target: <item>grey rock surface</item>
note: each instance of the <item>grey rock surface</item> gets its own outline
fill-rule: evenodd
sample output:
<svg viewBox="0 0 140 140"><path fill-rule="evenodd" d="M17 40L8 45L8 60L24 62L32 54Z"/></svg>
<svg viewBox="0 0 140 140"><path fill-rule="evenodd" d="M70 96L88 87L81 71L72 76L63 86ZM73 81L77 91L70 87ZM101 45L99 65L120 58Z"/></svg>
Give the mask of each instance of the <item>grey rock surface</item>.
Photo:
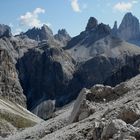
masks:
<svg viewBox="0 0 140 140"><path fill-rule="evenodd" d="M97 22L95 18L91 17L88 22L87 25L87 27L85 27L89 29L85 29L86 30L80 33L80 34L75 37L72 38L68 43L68 44L65 49L68 50L66 49L70 49L74 48L76 52L78 45L80 47L82 47L83 46L88 48L88 47L92 46L90 45L92 44L98 40L105 37L111 33L111 27L110 29L109 25L106 25L102 23L98 24L95 22Z"/></svg>
<svg viewBox="0 0 140 140"><path fill-rule="evenodd" d="M86 29L88 31L89 31L97 27L98 23L97 19L93 17L90 17L87 24Z"/></svg>
<svg viewBox="0 0 140 140"><path fill-rule="evenodd" d="M116 140L139 140L140 134L140 127L134 123L132 123L138 121L140 117L139 113L140 109L139 110L140 96L140 74L126 82L120 84L115 87L109 87L98 85L95 86L90 89L83 89L81 98L78 97L74 104L70 104L66 107L62 108L56 112L56 117L53 118L35 126L24 130L19 133L15 133L14 135L6 138L12 140L20 140L31 139L35 140L39 139L44 140L67 140L72 139L79 140L92 140L90 139L99 140L107 140L111 139ZM73 110L79 110L84 109L85 106L81 106L79 107L79 103L84 101L84 100L89 102L95 107L96 107L94 112L85 118L81 120L77 120L73 123L68 120L72 118ZM99 96L104 99L107 94L110 100L100 100L94 99ZM122 115L120 118L120 114L127 114L129 111L128 118L134 121L129 121L125 119L127 115ZM110 98L116 94L118 98ZM137 117L134 117L134 111L136 115L137 113ZM87 95L91 94L89 99Z"/></svg>
<svg viewBox="0 0 140 140"><path fill-rule="evenodd" d="M66 96L66 92L64 92L65 88L68 86L69 82L73 77L73 74L75 70L75 62L71 56L61 48L51 47L46 44L46 46L42 48L37 48L29 50L22 58L18 60L17 64L17 68L19 72L19 76L23 89L28 101L28 107L31 111L32 110L43 101L51 99L52 100L56 100L56 104L58 104L57 102L58 100L59 104L64 104L65 99L67 95Z"/></svg>
<svg viewBox="0 0 140 140"><path fill-rule="evenodd" d="M65 29L58 30L58 32L55 36L54 34L54 38L63 44L63 46L66 46L67 44L71 39L70 35L69 35Z"/></svg>
<svg viewBox="0 0 140 140"><path fill-rule="evenodd" d="M46 120L53 117L54 116L55 106L55 101L51 100L47 100L47 101L42 102L32 110L30 111L32 112L36 115L45 120Z"/></svg>
<svg viewBox="0 0 140 140"><path fill-rule="evenodd" d="M10 27L6 25L2 24L0 24L0 37L11 37L12 35Z"/></svg>
<svg viewBox="0 0 140 140"><path fill-rule="evenodd" d="M33 114L26 109L15 102L12 101L12 102L7 99L9 98L5 99L1 97L0 98L0 136L3 137L7 137L8 135L12 135L17 132L26 128L31 127L37 124L38 123L44 122L42 121L44 120L42 120L38 117Z"/></svg>
<svg viewBox="0 0 140 140"><path fill-rule="evenodd" d="M25 107L26 107L26 98L24 94L23 95L23 91L19 82L18 75L17 76L17 71L14 64L12 59L10 55L8 54L7 50L4 49L0 47L0 97L2 97L9 100L21 105Z"/></svg>
<svg viewBox="0 0 140 140"><path fill-rule="evenodd" d="M136 17L131 14L133 13L127 13L124 17L120 25L118 31L119 29L119 34L118 32L119 37L123 38L123 39L128 41L131 40L135 40L140 39L140 26L139 21Z"/></svg>

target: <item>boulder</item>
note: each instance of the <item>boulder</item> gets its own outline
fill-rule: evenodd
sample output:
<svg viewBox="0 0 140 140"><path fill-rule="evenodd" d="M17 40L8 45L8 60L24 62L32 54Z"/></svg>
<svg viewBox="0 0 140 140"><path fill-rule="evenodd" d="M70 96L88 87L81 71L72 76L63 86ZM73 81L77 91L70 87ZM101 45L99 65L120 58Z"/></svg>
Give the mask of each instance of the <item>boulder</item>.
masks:
<svg viewBox="0 0 140 140"><path fill-rule="evenodd" d="M134 122L140 118L140 104L138 103L134 103L130 105L131 106L126 105L120 108L120 113L119 111L118 118L119 118L126 122L127 123L133 124Z"/></svg>
<svg viewBox="0 0 140 140"><path fill-rule="evenodd" d="M86 118L95 112L95 107L87 100L86 99L87 94L90 92L89 90L84 88L85 89L82 89L79 95L76 100L74 105L73 110L69 119L70 124L71 123L76 122L82 120Z"/></svg>
<svg viewBox="0 0 140 140"><path fill-rule="evenodd" d="M121 132L118 132L122 130L122 129L126 129L126 127L127 127L125 122L119 119L114 119L116 120L113 120L106 125L103 130L101 137L102 140L107 140L111 138L113 138L114 135Z"/></svg>
<svg viewBox="0 0 140 140"><path fill-rule="evenodd" d="M31 111L36 115L45 120L46 120L54 116L55 106L55 101L49 100L42 102L38 105L32 110Z"/></svg>

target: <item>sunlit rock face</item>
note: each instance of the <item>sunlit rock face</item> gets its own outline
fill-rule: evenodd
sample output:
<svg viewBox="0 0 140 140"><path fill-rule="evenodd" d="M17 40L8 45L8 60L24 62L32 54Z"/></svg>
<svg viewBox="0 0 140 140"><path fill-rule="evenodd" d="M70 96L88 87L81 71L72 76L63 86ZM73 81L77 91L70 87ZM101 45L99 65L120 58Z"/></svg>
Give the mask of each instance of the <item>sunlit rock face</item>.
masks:
<svg viewBox="0 0 140 140"><path fill-rule="evenodd" d="M3 36L7 37L11 37L12 35L10 27L6 25L2 24L0 24L0 37L5 37Z"/></svg>
<svg viewBox="0 0 140 140"><path fill-rule="evenodd" d="M8 53L7 50L3 49L0 46L0 86L1 84L0 89L0 95L1 97L9 100L16 103L21 105L25 107L26 107L26 99L20 84L19 81L16 68L15 67L15 66L11 57Z"/></svg>
<svg viewBox="0 0 140 140"><path fill-rule="evenodd" d="M118 32L118 36L123 39L127 41L132 40L140 39L140 26L139 21L136 17L131 14L133 13L127 13L124 17L119 27Z"/></svg>

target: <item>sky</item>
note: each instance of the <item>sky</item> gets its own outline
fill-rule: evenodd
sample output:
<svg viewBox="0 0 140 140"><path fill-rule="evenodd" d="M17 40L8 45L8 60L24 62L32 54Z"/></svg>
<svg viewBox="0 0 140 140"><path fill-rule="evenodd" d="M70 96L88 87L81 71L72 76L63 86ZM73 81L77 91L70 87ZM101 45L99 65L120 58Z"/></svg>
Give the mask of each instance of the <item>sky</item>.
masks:
<svg viewBox="0 0 140 140"><path fill-rule="evenodd" d="M23 31L23 32L30 28L36 27L40 28L43 24L47 24L53 31L55 35L59 29L65 28L71 36L75 36L85 29L88 19L92 16L97 18L99 23L104 22L102 23L108 24L112 27L114 23L115 20L118 21L118 25L119 25L123 17L126 12L130 12L134 15L139 19L140 19L140 0L1 0L0 3L0 24L4 24L9 25L12 29L13 34L17 34Z"/></svg>

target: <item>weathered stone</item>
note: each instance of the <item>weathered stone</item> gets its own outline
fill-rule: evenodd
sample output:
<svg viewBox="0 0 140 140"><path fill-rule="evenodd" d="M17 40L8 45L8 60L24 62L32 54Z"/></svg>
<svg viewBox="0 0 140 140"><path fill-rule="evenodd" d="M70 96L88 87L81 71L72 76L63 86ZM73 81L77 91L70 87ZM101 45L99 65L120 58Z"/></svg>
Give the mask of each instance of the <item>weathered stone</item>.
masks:
<svg viewBox="0 0 140 140"><path fill-rule="evenodd" d="M57 31L59 32L53 37L64 45L62 46L66 46L69 40L70 42L71 38L70 36L65 29L62 29Z"/></svg>
<svg viewBox="0 0 140 140"><path fill-rule="evenodd" d="M140 118L140 104L138 103L134 103L136 104L132 104L131 106L125 106L127 105L123 106L120 110L120 114L119 112L118 118L119 118L126 122L127 123L133 124L134 122Z"/></svg>
<svg viewBox="0 0 140 140"><path fill-rule="evenodd" d="M90 103L87 99L86 101L86 97L87 95L90 91L86 89L83 89L80 93L76 101L75 102L72 113L71 114L69 121L70 123L80 121L86 118L95 112L95 107L91 104Z"/></svg>
<svg viewBox="0 0 140 140"><path fill-rule="evenodd" d="M39 101L43 101L51 99L52 100L56 100L56 106L60 106L64 105L68 98L65 91L67 86L68 86L69 82L73 77L73 74L75 70L75 62L69 54L65 52L62 48L51 47L47 45L43 48L40 48L30 49L22 58L18 60L17 64L17 68L19 72L19 76L25 95L26 95L28 100L27 104L29 109L32 110L41 102Z"/></svg>
<svg viewBox="0 0 140 140"><path fill-rule="evenodd" d="M107 124L103 130L101 137L102 140L106 140L112 138L113 138L114 134L119 133L120 130L121 132L121 130L126 128L127 127L125 122L121 120L117 119L115 120L113 120Z"/></svg>
<svg viewBox="0 0 140 140"><path fill-rule="evenodd" d="M26 107L26 99L20 84L19 81L17 73L15 66L11 57L8 53L7 50L3 49L2 50L0 46L0 97L1 97L14 102L23 106Z"/></svg>
<svg viewBox="0 0 140 140"><path fill-rule="evenodd" d="M90 17L90 19L88 21L86 28L87 31L89 31L97 27L98 23L97 19L93 17Z"/></svg>
<svg viewBox="0 0 140 140"><path fill-rule="evenodd" d="M133 13L127 13L124 17L121 24L120 23L119 30L119 37L123 38L123 39L128 41L131 40L137 40L140 36L140 26L139 21L136 17L131 14Z"/></svg>
<svg viewBox="0 0 140 140"><path fill-rule="evenodd" d="M0 38L3 37L11 37L12 35L10 27L6 25L0 24Z"/></svg>
<svg viewBox="0 0 140 140"><path fill-rule="evenodd" d="M55 109L55 101L49 100L42 102L38 105L32 110L31 111L36 115L45 120L50 118L53 117Z"/></svg>

